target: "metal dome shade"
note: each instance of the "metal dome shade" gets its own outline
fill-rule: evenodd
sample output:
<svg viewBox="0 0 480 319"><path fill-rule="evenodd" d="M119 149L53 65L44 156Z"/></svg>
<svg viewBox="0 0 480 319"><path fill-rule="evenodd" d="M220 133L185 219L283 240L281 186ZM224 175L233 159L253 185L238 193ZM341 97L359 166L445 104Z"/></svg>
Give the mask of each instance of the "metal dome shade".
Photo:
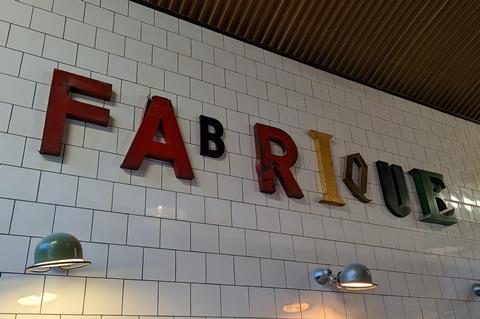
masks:
<svg viewBox="0 0 480 319"><path fill-rule="evenodd" d="M66 270L83 267L92 263L83 259L83 253L81 245L77 238L70 234L66 233L52 233L41 240L35 248L34 257L34 265L27 268L27 272L46 272L53 268L59 268L63 270Z"/></svg>
<svg viewBox="0 0 480 319"><path fill-rule="evenodd" d="M475 295L480 297L480 283L474 283L472 286L472 291L473 291Z"/></svg>
<svg viewBox="0 0 480 319"><path fill-rule="evenodd" d="M373 289L378 287L378 285L372 282L372 277L369 269L365 266L361 264L357 263L353 263L344 268L345 269L337 274L337 286L349 290L360 290Z"/></svg>
<svg viewBox="0 0 480 319"><path fill-rule="evenodd" d="M345 267L343 271L339 272L337 275L333 275L331 270L327 268L321 268L314 271L313 275L316 282L323 285L328 282L338 288L348 290L362 290L373 289L378 287L378 285L372 282L372 278L371 274L369 270L366 266L357 263L353 263Z"/></svg>

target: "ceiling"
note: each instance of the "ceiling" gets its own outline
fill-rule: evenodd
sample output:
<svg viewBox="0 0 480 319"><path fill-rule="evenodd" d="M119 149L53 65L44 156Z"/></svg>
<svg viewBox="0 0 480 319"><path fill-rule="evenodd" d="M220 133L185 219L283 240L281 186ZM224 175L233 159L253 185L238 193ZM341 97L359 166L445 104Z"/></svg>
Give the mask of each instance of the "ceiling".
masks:
<svg viewBox="0 0 480 319"><path fill-rule="evenodd" d="M480 123L480 1L422 0L384 0L164 0L136 0L201 25L330 72L475 122Z"/></svg>

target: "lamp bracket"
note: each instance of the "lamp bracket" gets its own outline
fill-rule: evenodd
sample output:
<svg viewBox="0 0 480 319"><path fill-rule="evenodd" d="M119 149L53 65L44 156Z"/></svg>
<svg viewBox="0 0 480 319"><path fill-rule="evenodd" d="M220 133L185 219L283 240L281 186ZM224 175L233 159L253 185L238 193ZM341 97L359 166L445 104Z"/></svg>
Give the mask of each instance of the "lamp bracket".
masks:
<svg viewBox="0 0 480 319"><path fill-rule="evenodd" d="M316 282L323 285L324 284L328 282L329 282L336 287L338 283L337 276L332 274L332 273L331 269L325 268L319 268L313 272L313 275Z"/></svg>

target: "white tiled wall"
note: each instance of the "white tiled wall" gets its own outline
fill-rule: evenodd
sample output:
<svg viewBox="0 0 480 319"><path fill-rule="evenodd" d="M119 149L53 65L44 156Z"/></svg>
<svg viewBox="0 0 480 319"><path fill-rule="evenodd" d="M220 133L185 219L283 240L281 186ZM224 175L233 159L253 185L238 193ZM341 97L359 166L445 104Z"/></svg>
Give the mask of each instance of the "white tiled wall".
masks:
<svg viewBox="0 0 480 319"><path fill-rule="evenodd" d="M125 0L0 0L0 319L98 318L102 316L132 316L252 318L457 318L480 318L480 300L470 292L469 286L480 279L480 131L479 126L329 74ZM114 93L111 103L82 96L75 98L111 109L111 126L104 128L77 121L68 121L62 158L38 154L53 67L111 83ZM196 178L192 181L178 180L169 164L146 160L138 172L119 168L141 119L148 94L169 98L174 105ZM402 165L405 172L414 167L442 173L459 223L449 227L420 223L419 203L410 176L406 176L414 212L404 219L396 218L385 208L373 162L380 160ZM290 134L299 148L299 158L293 170L306 197L300 200L287 198L280 186L274 195L259 193L256 178L252 127L257 122L281 128ZM66 274L27 275L24 268L33 263L33 251L40 238L54 231L68 231L79 238L92 265ZM309 128L333 134L332 147L339 188L348 205L343 208L317 203L321 196L314 149L306 132ZM356 260L369 266L380 288L366 293L346 293L315 284L310 274L317 267L327 265L336 271ZM341 183L346 154L360 152L369 165L369 205L358 202ZM225 125L226 154L218 160L199 156L199 114L215 117ZM309 303L310 307L301 314L282 311L284 304Z"/></svg>

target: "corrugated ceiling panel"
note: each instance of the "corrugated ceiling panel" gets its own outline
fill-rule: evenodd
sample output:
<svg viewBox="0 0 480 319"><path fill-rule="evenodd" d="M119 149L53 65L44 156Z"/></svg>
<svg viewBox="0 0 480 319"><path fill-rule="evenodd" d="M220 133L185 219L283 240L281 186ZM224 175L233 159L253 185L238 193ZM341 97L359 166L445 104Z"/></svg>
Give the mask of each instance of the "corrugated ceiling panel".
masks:
<svg viewBox="0 0 480 319"><path fill-rule="evenodd" d="M420 0L401 1L393 0L378 1L374 0L220 0L134 0L236 37L286 56L348 78L476 122L480 122L480 1Z"/></svg>

